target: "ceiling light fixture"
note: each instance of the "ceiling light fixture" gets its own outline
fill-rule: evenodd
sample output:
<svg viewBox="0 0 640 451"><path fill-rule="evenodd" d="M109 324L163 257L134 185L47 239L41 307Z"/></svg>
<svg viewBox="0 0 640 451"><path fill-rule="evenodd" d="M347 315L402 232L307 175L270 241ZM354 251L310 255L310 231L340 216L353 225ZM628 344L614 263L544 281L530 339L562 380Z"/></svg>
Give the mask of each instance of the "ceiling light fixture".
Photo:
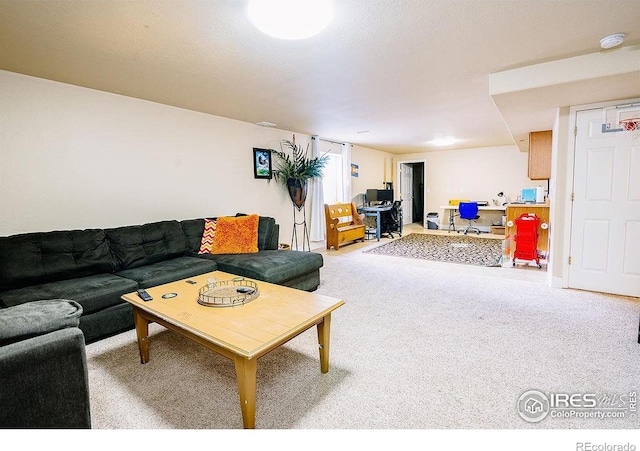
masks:
<svg viewBox="0 0 640 451"><path fill-rule="evenodd" d="M615 47L623 43L625 36L622 32L617 34L613 34L605 37L600 40L600 45L602 49L607 49Z"/></svg>
<svg viewBox="0 0 640 451"><path fill-rule="evenodd" d="M276 127L277 124L265 121L261 121L254 124L256 125L264 127Z"/></svg>
<svg viewBox="0 0 640 451"><path fill-rule="evenodd" d="M259 30L268 35L280 39L293 40L306 39L319 33L333 20L334 12L332 0L249 0L247 7L247 14L250 20Z"/></svg>
<svg viewBox="0 0 640 451"><path fill-rule="evenodd" d="M457 142L457 139L456 139L452 137L444 137L440 138L436 138L429 142L433 145L438 146L446 146L451 145Z"/></svg>

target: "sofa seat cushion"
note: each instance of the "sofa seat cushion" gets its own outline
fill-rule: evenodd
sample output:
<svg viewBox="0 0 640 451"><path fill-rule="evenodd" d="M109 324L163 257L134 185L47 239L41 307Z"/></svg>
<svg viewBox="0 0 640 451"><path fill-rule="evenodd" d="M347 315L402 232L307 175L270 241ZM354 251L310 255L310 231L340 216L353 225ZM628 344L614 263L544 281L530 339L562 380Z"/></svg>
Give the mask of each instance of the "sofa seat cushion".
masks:
<svg viewBox="0 0 640 451"><path fill-rule="evenodd" d="M123 270L117 273L117 275L137 282L141 288L148 288L214 271L218 268L216 262L193 257L179 257L172 259L141 267Z"/></svg>
<svg viewBox="0 0 640 451"><path fill-rule="evenodd" d="M9 308L0 309L0 342L1 346L52 332L60 329L78 326L82 308L77 302L63 299L53 299L29 302Z"/></svg>
<svg viewBox="0 0 640 451"><path fill-rule="evenodd" d="M109 274L102 274L93 276L35 285L0 293L0 301L7 307L44 299L70 299L78 302L82 307L84 315L93 312L124 302L121 298L123 294L135 291L138 287L135 281Z"/></svg>
<svg viewBox="0 0 640 451"><path fill-rule="evenodd" d="M135 328L133 317L133 308L131 304L127 302L109 307L99 311L88 314L83 314L80 319L79 327L83 333L87 344L97 341L106 337L112 336L121 332Z"/></svg>
<svg viewBox="0 0 640 451"><path fill-rule="evenodd" d="M116 265L116 272L124 269L135 268L186 255L189 250L188 243L179 221L162 221L147 224L114 228L105 231Z"/></svg>
<svg viewBox="0 0 640 451"><path fill-rule="evenodd" d="M7 237L0 237L0 291L24 287L29 285L113 272L114 266L104 230L96 229L59 231L21 234Z"/></svg>
<svg viewBox="0 0 640 451"><path fill-rule="evenodd" d="M252 254L229 254L225 255L205 254L200 255L199 258L212 260L216 262L219 270L233 274L276 284L283 284L287 281L308 273L314 272L323 266L323 259L321 254L312 252L272 250L267 250Z"/></svg>

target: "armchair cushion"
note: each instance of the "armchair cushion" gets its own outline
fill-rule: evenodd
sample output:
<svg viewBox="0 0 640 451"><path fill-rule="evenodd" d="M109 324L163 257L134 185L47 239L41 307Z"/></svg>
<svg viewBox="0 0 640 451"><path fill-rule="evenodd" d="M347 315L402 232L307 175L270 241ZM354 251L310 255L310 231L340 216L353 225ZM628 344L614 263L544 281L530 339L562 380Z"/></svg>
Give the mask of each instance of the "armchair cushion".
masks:
<svg viewBox="0 0 640 451"><path fill-rule="evenodd" d="M43 300L30 302L9 308L0 309L0 346L2 346L65 328L79 326L79 319L82 313L82 307L75 301L60 299L53 300Z"/></svg>

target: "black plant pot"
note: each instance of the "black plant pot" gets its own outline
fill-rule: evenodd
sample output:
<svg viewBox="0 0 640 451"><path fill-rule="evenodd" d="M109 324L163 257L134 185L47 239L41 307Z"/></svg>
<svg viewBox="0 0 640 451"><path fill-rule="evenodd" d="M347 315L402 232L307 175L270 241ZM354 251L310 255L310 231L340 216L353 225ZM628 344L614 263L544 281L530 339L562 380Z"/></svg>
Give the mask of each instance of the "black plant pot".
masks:
<svg viewBox="0 0 640 451"><path fill-rule="evenodd" d="M304 207L307 195L307 182L300 182L299 180L291 179L287 179L287 187L292 201L295 207L300 211Z"/></svg>

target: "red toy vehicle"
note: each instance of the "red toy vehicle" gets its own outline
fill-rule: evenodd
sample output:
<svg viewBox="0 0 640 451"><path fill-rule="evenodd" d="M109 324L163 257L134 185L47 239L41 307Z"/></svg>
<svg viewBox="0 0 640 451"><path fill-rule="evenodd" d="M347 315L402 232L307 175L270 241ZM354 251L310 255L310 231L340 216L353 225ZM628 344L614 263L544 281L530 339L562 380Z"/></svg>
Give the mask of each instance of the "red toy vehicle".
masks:
<svg viewBox="0 0 640 451"><path fill-rule="evenodd" d="M540 219L534 214L521 214L515 221L516 226L515 247L513 262L514 267L517 260L535 261L538 267L541 268L538 251L538 228L540 225Z"/></svg>

